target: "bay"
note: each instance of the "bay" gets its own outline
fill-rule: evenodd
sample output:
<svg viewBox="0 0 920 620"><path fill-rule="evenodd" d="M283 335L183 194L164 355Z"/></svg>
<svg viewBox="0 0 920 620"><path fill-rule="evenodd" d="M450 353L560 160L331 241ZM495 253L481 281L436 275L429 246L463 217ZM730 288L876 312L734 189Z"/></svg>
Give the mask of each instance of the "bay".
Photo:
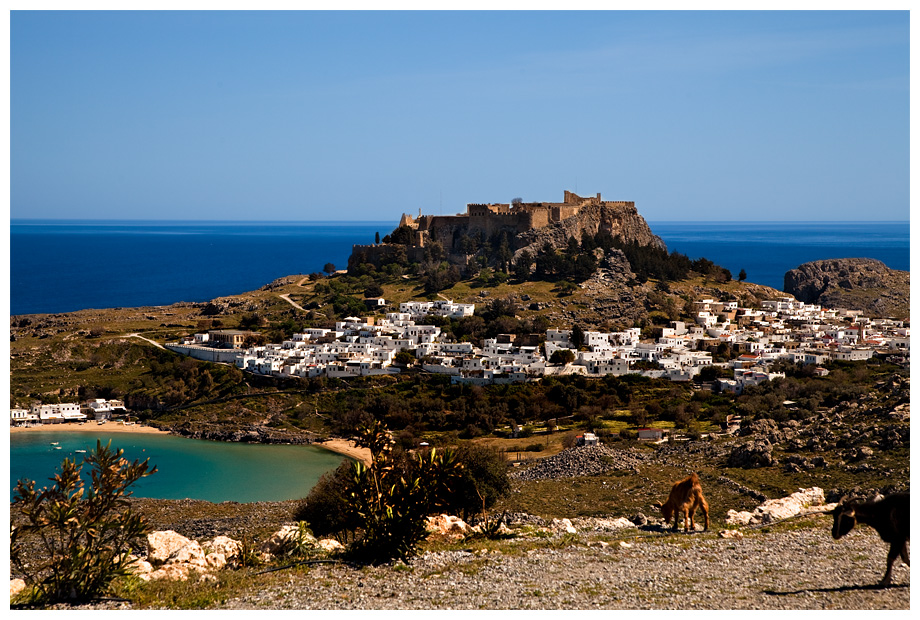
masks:
<svg viewBox="0 0 920 620"><path fill-rule="evenodd" d="M166 499L199 499L213 502L232 501L240 502L279 501L305 497L323 474L336 468L343 460L343 456L315 446L243 444L198 440L162 434L130 433L107 433L103 431L67 431L42 430L10 433L10 465L11 493L19 479L36 480L36 488L50 485L49 479L59 471L63 458L80 461L84 456L95 449L97 437L104 444L110 441L113 448L121 448L129 461L149 459L158 469L156 473L139 481L132 487L135 497Z"/></svg>

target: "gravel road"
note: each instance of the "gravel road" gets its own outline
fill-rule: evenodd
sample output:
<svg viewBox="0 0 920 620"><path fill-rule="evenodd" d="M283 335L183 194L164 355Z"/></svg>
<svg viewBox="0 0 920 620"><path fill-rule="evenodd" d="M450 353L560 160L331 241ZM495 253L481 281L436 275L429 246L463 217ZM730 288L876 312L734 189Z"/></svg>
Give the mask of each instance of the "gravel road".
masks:
<svg viewBox="0 0 920 620"><path fill-rule="evenodd" d="M885 569L885 546L871 529L858 529L840 541L833 541L826 527L779 533L750 532L743 540L721 539L711 534L673 534L634 540L628 548L615 543L604 549L578 536L558 539L559 545L505 547L503 552L442 551L425 553L410 564L357 569L342 565L318 565L305 570L289 570L287 582L226 602L221 608L234 609L652 609L910 609L909 568L899 564L894 573L894 588L875 589Z"/></svg>

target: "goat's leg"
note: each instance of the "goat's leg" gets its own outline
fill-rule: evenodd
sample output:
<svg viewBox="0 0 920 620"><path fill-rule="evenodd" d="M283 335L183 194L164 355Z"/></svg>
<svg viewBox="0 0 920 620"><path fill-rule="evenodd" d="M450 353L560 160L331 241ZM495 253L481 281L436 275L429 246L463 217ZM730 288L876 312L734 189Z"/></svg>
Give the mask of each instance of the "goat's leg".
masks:
<svg viewBox="0 0 920 620"><path fill-rule="evenodd" d="M891 584L893 567L894 563L898 557L903 551L903 545L899 550L897 543L893 543L889 551L887 558L887 571L879 585L887 587Z"/></svg>
<svg viewBox="0 0 920 620"><path fill-rule="evenodd" d="M900 556L903 562L908 566L910 566L909 555L909 550L908 541L905 540L903 544L901 549Z"/></svg>
<svg viewBox="0 0 920 620"><path fill-rule="evenodd" d="M704 531L708 531L709 525L709 508L707 503L704 498L701 498L701 510L704 516Z"/></svg>
<svg viewBox="0 0 920 620"><path fill-rule="evenodd" d="M692 505L688 508L689 526L689 531L695 531L695 522L694 517L696 510L696 505Z"/></svg>

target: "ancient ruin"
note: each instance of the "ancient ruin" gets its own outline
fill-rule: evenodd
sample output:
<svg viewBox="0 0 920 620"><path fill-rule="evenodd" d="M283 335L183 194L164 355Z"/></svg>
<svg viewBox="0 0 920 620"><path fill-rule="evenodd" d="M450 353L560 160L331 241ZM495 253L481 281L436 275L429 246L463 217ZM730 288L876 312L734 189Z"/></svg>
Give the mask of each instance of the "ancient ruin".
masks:
<svg viewBox="0 0 920 620"><path fill-rule="evenodd" d="M584 234L594 235L604 232L624 241L664 248L663 241L653 234L632 201L603 201L600 192L593 197L583 197L566 190L562 202L524 202L516 199L510 203L468 204L466 213L446 216L402 214L398 227L382 244L354 246L349 268L363 261L377 264L404 250L409 261L421 261L425 256L425 249L434 246L452 263L463 265L485 246L496 250L503 241L516 258L526 249L533 254L547 243L561 249L572 236L579 241Z"/></svg>

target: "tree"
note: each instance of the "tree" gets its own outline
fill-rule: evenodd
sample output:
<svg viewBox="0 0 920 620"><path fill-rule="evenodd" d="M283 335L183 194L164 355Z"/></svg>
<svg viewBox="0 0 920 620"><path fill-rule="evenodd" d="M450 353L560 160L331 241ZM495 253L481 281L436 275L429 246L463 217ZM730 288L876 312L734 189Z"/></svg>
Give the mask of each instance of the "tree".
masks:
<svg viewBox="0 0 920 620"><path fill-rule="evenodd" d="M580 325L576 324L572 329L570 339L574 347L577 349L581 348L584 344L585 340L585 335L584 331Z"/></svg>
<svg viewBox="0 0 920 620"><path fill-rule="evenodd" d="M384 290L378 283L374 282L365 287L364 293L366 298L373 298L380 297L384 294Z"/></svg>
<svg viewBox="0 0 920 620"><path fill-rule="evenodd" d="M380 244L380 235L379 231L375 233L375 244Z"/></svg>
<svg viewBox="0 0 920 620"><path fill-rule="evenodd" d="M508 465L501 453L497 450L488 446L464 442L457 450L457 461L463 465L461 478L455 485L447 508L452 512L460 512L465 520L470 520L470 517L492 507L498 499L510 492L511 487L508 475Z"/></svg>
<svg viewBox="0 0 920 620"><path fill-rule="evenodd" d="M739 272L738 277L738 281L741 282L745 281L747 278L747 274L745 270L741 269Z"/></svg>
<svg viewBox="0 0 920 620"><path fill-rule="evenodd" d="M330 275L336 271L336 266L332 263L330 262L325 264L323 269L326 274Z"/></svg>
<svg viewBox="0 0 920 620"><path fill-rule="evenodd" d="M142 516L134 513L127 499L131 494L129 487L139 480L156 472L156 467L150 468L149 461L128 463L123 457L123 450L114 450L98 441L95 451L85 457L80 465L65 458L52 486L36 491L34 480L19 480L11 507L11 522L18 513L26 521L11 530L10 559L32 588L35 602L86 601L103 594L114 579L128 575L134 560L130 552L149 531L148 523ZM81 476L83 468L87 464L92 468L90 492L85 493L85 481ZM34 543L43 550L37 555L32 547Z"/></svg>
<svg viewBox="0 0 920 620"><path fill-rule="evenodd" d="M569 349L557 349L551 354L549 362L552 364L569 364L575 360L575 354Z"/></svg>

